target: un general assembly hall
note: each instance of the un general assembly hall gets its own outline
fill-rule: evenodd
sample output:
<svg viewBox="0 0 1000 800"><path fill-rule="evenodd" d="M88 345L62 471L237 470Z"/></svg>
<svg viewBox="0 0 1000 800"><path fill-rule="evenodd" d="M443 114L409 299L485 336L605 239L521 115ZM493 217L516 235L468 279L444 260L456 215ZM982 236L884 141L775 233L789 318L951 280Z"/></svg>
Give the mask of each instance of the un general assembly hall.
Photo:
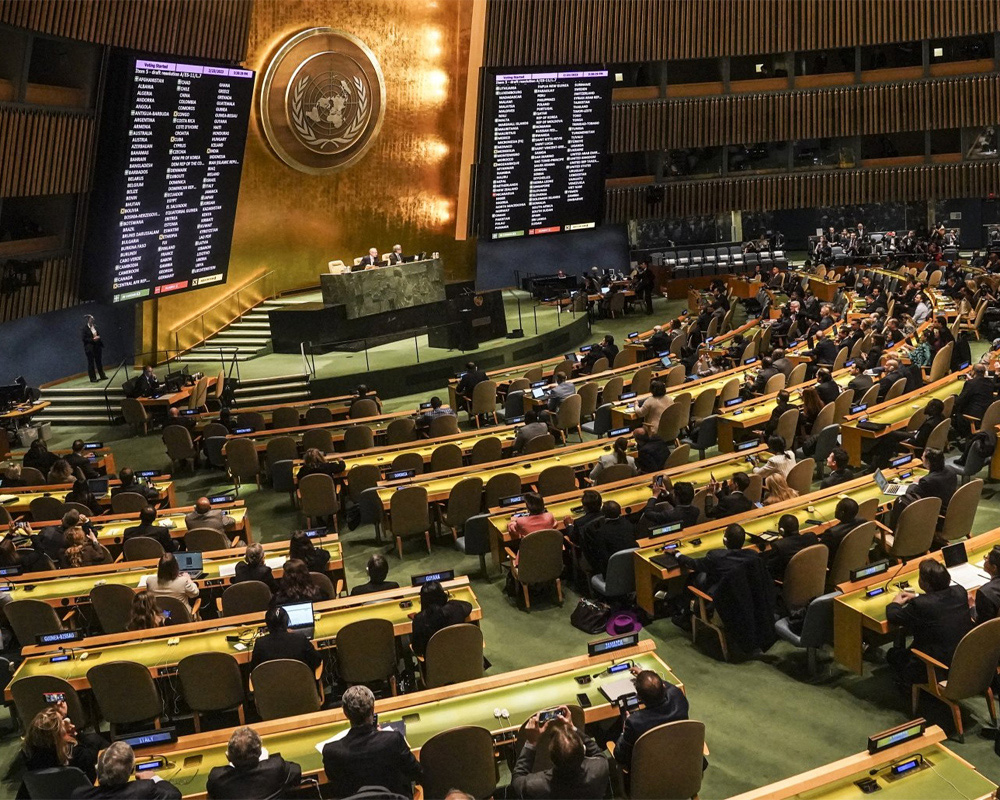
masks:
<svg viewBox="0 0 1000 800"><path fill-rule="evenodd" d="M999 0L0 0L0 798L20 799L683 800L985 800L1000 797L1000 8Z"/></svg>

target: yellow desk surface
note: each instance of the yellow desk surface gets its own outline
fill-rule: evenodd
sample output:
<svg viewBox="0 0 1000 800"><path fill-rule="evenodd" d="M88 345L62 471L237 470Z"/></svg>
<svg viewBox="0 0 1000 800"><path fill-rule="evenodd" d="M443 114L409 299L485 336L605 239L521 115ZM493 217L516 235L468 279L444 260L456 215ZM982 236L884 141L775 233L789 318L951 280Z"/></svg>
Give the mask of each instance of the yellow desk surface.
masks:
<svg viewBox="0 0 1000 800"><path fill-rule="evenodd" d="M107 446L92 450L85 450L83 454L87 457L92 467L102 474L109 475L117 472L113 451ZM22 462L27 450L22 448L10 452L8 459L13 461ZM69 447L59 449L50 449L49 452L61 457L73 453Z"/></svg>
<svg viewBox="0 0 1000 800"><path fill-rule="evenodd" d="M38 497L51 496L63 501L72 488L73 484L60 484L41 487L20 487L7 490L0 490L0 501L11 515L29 513L31 501ZM175 505L175 487L170 475L163 475L152 479L152 485L160 492L161 502L165 501L168 507ZM111 507L111 498L110 491L121 484L117 479L109 482L109 494L97 500L105 507Z"/></svg>
<svg viewBox="0 0 1000 800"><path fill-rule="evenodd" d="M926 559L943 560L940 549L907 562L905 568L890 565L889 572L861 581L839 585L843 593L834 600L834 656L837 661L858 674L862 673L862 652L863 630L869 630L879 634L887 634L892 629L887 620L887 607L898 592L897 582L908 581L910 590L921 594L918 584L919 563ZM970 563L980 563L993 546L1000 543L1000 528L978 535L964 542ZM867 590L880 587L887 588L885 592L874 597L866 597Z"/></svg>
<svg viewBox="0 0 1000 800"><path fill-rule="evenodd" d="M865 751L778 782L734 797L729 800L865 800L873 795L864 793L855 783L861 779L874 778L879 788L874 796L891 800L937 800L960 797L972 799L992 797L997 785L981 774L970 764L943 745L945 734L938 726L928 727L923 736L872 755ZM895 763L919 753L931 765L892 779L888 769Z"/></svg>
<svg viewBox="0 0 1000 800"><path fill-rule="evenodd" d="M68 681L78 690L88 689L87 671L95 665L120 660L134 661L148 668L154 679L174 669L185 656L208 651L229 652L241 663L249 663L253 647L238 651L226 640L227 636L261 629L264 614L251 614L237 617L107 636L93 637L73 644L74 657L68 661L51 663L49 658L61 654L57 647L32 647L12 678L11 684L22 678L39 675L56 676ZM346 625L356 621L371 619L384 619L393 623L397 636L408 635L412 630L411 616L418 605L419 587L406 587L407 591L399 590L379 594L391 597L371 595L328 601L314 604L315 632L313 639L318 648L335 648L337 633ZM482 611L467 578L445 584L451 598L468 602L474 607L469 619L475 621L482 617ZM413 605L404 609L400 607L401 599L408 599ZM167 641L174 636L179 639L179 644L171 645ZM90 654L86 660L79 660L81 650Z"/></svg>
<svg viewBox="0 0 1000 800"><path fill-rule="evenodd" d="M888 503L892 498L885 497L869 475L828 489L817 491L785 502L753 510L737 517L712 520L658 540L656 544L650 544L645 540L639 542L640 547L634 555L637 595L637 602L648 614L653 615L653 596L657 582L681 577L684 571L679 568L667 569L650 560L661 553L664 544L676 542L680 545L674 552L694 558L703 557L709 550L722 548L724 529L729 522L739 522L749 535L777 530L780 517L784 514L792 514L798 518L801 529L817 529L821 526L807 524L807 520L816 519L826 527L835 520L835 508L841 497L851 497L860 504L871 498L879 498L882 504ZM913 474L912 481L927 473L922 467L902 469ZM885 474L891 479L902 470L888 470ZM747 546L752 545L748 536Z"/></svg>
<svg viewBox="0 0 1000 800"><path fill-rule="evenodd" d="M345 430L349 427L356 425L365 425L371 428L376 438L382 436L390 423L395 420L406 417L417 417L420 412L416 410L410 411L404 410L396 412L369 417L342 420L316 425L305 425L280 429L270 429L243 434L230 434L225 438L230 439L244 438L254 440L257 451L266 452L266 439L278 436L291 436L299 440L306 431L319 428L330 430L334 442L339 442L343 440Z"/></svg>
<svg viewBox="0 0 1000 800"><path fill-rule="evenodd" d="M346 415L357 395L352 394L336 396L262 405L246 406L241 406L234 410L236 415L254 412L262 414L267 424L271 424L273 411L280 408L293 408L300 411L300 422L308 409L314 407L325 407L330 409L334 417ZM194 420L198 429L202 429L205 425L218 420L218 412L206 412L193 415L188 418ZM371 393L367 396L372 399L376 399L376 394Z"/></svg>
<svg viewBox="0 0 1000 800"><path fill-rule="evenodd" d="M664 662L654 653L652 640L642 640L638 646L601 658L577 657L446 687L376 701L375 710L381 723L405 721L407 743L416 753L432 735L459 726L480 726L499 734L508 733L511 741L521 724L538 711L555 705L576 703L576 694L585 692L593 703L585 712L587 722L617 717L618 711L599 692L600 686L621 676L603 674L584 686L577 683L575 677L602 672L616 660L631 659L641 668L656 670L665 680L684 688ZM316 746L349 726L342 712L336 709L253 725L270 753L280 752L285 759L299 763L304 776L314 776L325 782L321 755ZM182 737L176 744L156 750L168 759L168 766L156 773L179 787L185 797L203 797L208 774L213 766L226 764L225 752L231 729ZM498 707L507 709L508 717L500 721L492 713Z"/></svg>
<svg viewBox="0 0 1000 800"><path fill-rule="evenodd" d="M137 514L117 515L122 518L103 521L101 517L94 517L92 521L97 531L98 541L106 547L122 544L122 537L126 529L139 524ZM239 535L244 545L252 542L252 537L247 510L244 506L215 506L234 520L235 526L226 532L232 539L234 535ZM187 532L185 517L191 509L182 510L179 509L157 514L157 524L169 519L173 526L167 529L172 539L183 538Z"/></svg>
<svg viewBox="0 0 1000 800"><path fill-rule="evenodd" d="M914 412L923 409L931 399L936 398L944 401L947 397L958 394L964 384L964 379L956 376L967 374L967 370L947 376L932 384L928 384L913 392L899 396L894 400L869 407L863 411L846 417L841 426L841 439L842 445L849 455L853 466L861 466L862 461L863 439L876 440L894 431L904 428ZM880 431L873 431L858 427L857 422L861 420L884 424L888 427Z"/></svg>
<svg viewBox="0 0 1000 800"><path fill-rule="evenodd" d="M734 378L742 380L747 374L758 369L759 365L743 365L713 375L669 387L666 394L672 398L682 393L690 393L693 401L703 390L714 388L718 393L724 385ZM636 405L651 395L647 392L627 401L618 403L612 406L611 412L612 418L612 427L616 428L639 419L639 413L634 409Z"/></svg>
<svg viewBox="0 0 1000 800"><path fill-rule="evenodd" d="M156 559L131 562L117 562L72 570L60 570L21 575L12 581L13 588L8 592L12 600L29 599L41 600L58 607L67 607L72 605L89 604L89 592L100 581L128 586L138 590L140 581L156 574L157 564ZM221 575L223 567L231 568L244 558L244 547L204 553L203 569L205 576L197 581L200 588L229 585L229 578ZM336 533L314 540L315 545L330 552L329 571L338 572L343 570L342 550ZM287 558L289 541L265 544L265 560L281 558L281 564L274 562L273 570L276 577L280 576L283 562Z"/></svg>

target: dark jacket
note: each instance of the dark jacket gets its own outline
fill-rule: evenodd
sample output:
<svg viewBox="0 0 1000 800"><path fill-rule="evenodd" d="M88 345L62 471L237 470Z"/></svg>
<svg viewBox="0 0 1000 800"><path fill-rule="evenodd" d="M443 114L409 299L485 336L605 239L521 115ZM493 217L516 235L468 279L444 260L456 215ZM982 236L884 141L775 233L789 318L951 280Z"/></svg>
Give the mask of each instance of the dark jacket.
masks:
<svg viewBox="0 0 1000 800"><path fill-rule="evenodd" d="M957 476L946 468L939 472L930 472L919 479L917 483L910 486L900 502L904 507L917 499L932 497L939 497L942 503L940 514L944 514L951 499L957 488Z"/></svg>
<svg viewBox="0 0 1000 800"><path fill-rule="evenodd" d="M311 572L315 572L322 573L326 572L330 557L330 553L322 548L315 548L306 558L302 559L307 565Z"/></svg>
<svg viewBox="0 0 1000 800"><path fill-rule="evenodd" d="M624 515L614 520L604 519L587 527L583 534L583 553L594 572L606 575L609 560L614 553L627 549L636 547L635 531L631 522Z"/></svg>
<svg viewBox="0 0 1000 800"><path fill-rule="evenodd" d="M134 482L128 486L120 485L112 488L110 492L111 496L115 496L121 493L133 493L140 494L152 503L154 503L160 499L158 491L154 488L143 485L137 482Z"/></svg>
<svg viewBox="0 0 1000 800"><path fill-rule="evenodd" d="M534 746L526 745L522 748L511 776L511 795L529 800L548 798L604 798L609 792L609 766L600 749L591 737L581 732L585 748L585 757L579 768L569 774L557 773L553 768L533 773L536 750Z"/></svg>
<svg viewBox="0 0 1000 800"><path fill-rule="evenodd" d="M483 370L476 370L467 372L459 381L456 388L456 393L460 396L472 397L475 386L484 381L488 380L488 376Z"/></svg>
<svg viewBox="0 0 1000 800"><path fill-rule="evenodd" d="M899 368L890 372L885 373L879 382L879 401L884 400L889 390L895 382L901 379L905 380L906 376Z"/></svg>
<svg viewBox="0 0 1000 800"><path fill-rule="evenodd" d="M839 546L845 536L852 530L865 522L865 519L856 519L849 522L841 522L828 528L821 533L818 538L820 543L826 545L829 551L828 558L828 565L832 566Z"/></svg>
<svg viewBox="0 0 1000 800"><path fill-rule="evenodd" d="M707 510L706 516L710 518L719 519L733 515L745 513L754 508L754 504L742 492L734 491L726 494L722 494L716 498L716 504Z"/></svg>
<svg viewBox="0 0 1000 800"><path fill-rule="evenodd" d="M78 453L70 453L64 457L68 464L73 468L78 468L83 472L85 479L94 479L99 477L99 473L90 460L84 456Z"/></svg>
<svg viewBox="0 0 1000 800"><path fill-rule="evenodd" d="M975 377L966 381L954 404L954 413L958 415L966 415L981 419L989 406L995 398L994 386L991 380L984 377Z"/></svg>
<svg viewBox="0 0 1000 800"><path fill-rule="evenodd" d="M121 786L107 787L103 786L89 787L81 787L74 790L70 796L76 800L174 800L182 796L180 790L167 780L154 781L147 779L129 781Z"/></svg>
<svg viewBox="0 0 1000 800"><path fill-rule="evenodd" d="M815 533L810 531L796 535L785 536L770 544L767 550L762 553L762 557L770 575L777 580L781 580L790 561L797 552L806 548L820 543L819 539Z"/></svg>
<svg viewBox="0 0 1000 800"><path fill-rule="evenodd" d="M434 633L447 626L464 622L472 612L472 605L465 601L450 599L444 606L420 611L414 617L412 624L412 651L419 656L423 656L426 651L427 644Z"/></svg>
<svg viewBox="0 0 1000 800"><path fill-rule="evenodd" d="M241 561L236 564L235 573L231 583L235 584L245 581L259 581L267 585L272 592L275 592L277 588L277 583L274 578L271 567L263 563L251 567L247 562Z"/></svg>
<svg viewBox="0 0 1000 800"><path fill-rule="evenodd" d="M398 589L400 585L396 582L390 581L384 581L380 583L369 582L356 586L351 590L350 595L354 596L391 590Z"/></svg>
<svg viewBox="0 0 1000 800"><path fill-rule="evenodd" d="M351 728L343 738L325 745L322 754L331 796L341 798L350 796L363 786L378 785L403 796L412 797L411 782L420 780L421 769L402 735L395 730L377 730L373 726L365 725Z"/></svg>
<svg viewBox="0 0 1000 800"><path fill-rule="evenodd" d="M694 558L680 553L677 557L678 561L681 566L693 572L700 573L703 577L699 582L703 590L712 596L718 586L728 574L736 570L743 569L749 562L761 560L759 554L752 550L746 549L736 549L720 548L708 551L704 557Z"/></svg>
<svg viewBox="0 0 1000 800"><path fill-rule="evenodd" d="M696 506L679 504L674 506L662 501L658 502L657 497L653 496L649 500L643 513L643 518L648 521L651 526L660 526L675 522L681 522L683 527L688 527L697 524L700 514L699 510Z"/></svg>
<svg viewBox="0 0 1000 800"><path fill-rule="evenodd" d="M664 683L665 695L660 705L639 709L629 714L624 722L622 732L617 741L614 754L616 761L627 769L630 765L634 745L642 734L660 725L689 718L689 704L684 692L672 684Z"/></svg>
<svg viewBox="0 0 1000 800"><path fill-rule="evenodd" d="M853 389L855 393L854 398L854 402L860 402L863 395L873 385L873 381L871 377L863 373L852 378L847 387L849 389Z"/></svg>
<svg viewBox="0 0 1000 800"><path fill-rule="evenodd" d="M887 606L887 619L889 623L901 627L904 632L912 635L911 649L917 649L945 664L950 664L959 641L972 627L966 589L953 583L944 590L930 592L917 596L905 604L891 603Z"/></svg>
<svg viewBox="0 0 1000 800"><path fill-rule="evenodd" d="M302 661L313 671L321 662L321 656L315 649L311 641L302 634L289 631L279 631L270 633L258 639L254 645L251 660L251 672L259 665L271 660L284 659L292 659Z"/></svg>
<svg viewBox="0 0 1000 800"><path fill-rule="evenodd" d="M125 529L122 539L123 544L133 538L140 537L146 537L154 539L159 542L166 552L175 552L178 548L178 542L171 537L168 529L156 524L142 524Z"/></svg>
<svg viewBox="0 0 1000 800"><path fill-rule="evenodd" d="M238 769L230 765L215 767L211 770L207 780L207 795L214 800L263 800L285 789L290 789L298 785L301 779L301 769L298 764L286 761L278 754L274 754L246 769Z"/></svg>
<svg viewBox="0 0 1000 800"><path fill-rule="evenodd" d="M831 380L820 383L816 383L815 388L817 394L824 404L834 402L841 393L840 387L835 381Z"/></svg>
<svg viewBox="0 0 1000 800"><path fill-rule="evenodd" d="M777 641L774 628L776 597L775 586L762 560L753 551L749 551L752 557L727 572L712 594L716 610L728 633L730 642L745 652L766 651Z"/></svg>
<svg viewBox="0 0 1000 800"><path fill-rule="evenodd" d="M635 459L638 468L641 473L649 473L661 470L670 454L669 444L656 436L651 436L642 444L638 447Z"/></svg>
<svg viewBox="0 0 1000 800"><path fill-rule="evenodd" d="M834 470L825 478L821 482L821 488L826 489L854 479L854 473L849 467L842 470Z"/></svg>
<svg viewBox="0 0 1000 800"><path fill-rule="evenodd" d="M786 405L776 404L764 428L764 436L770 436L776 431L781 415L790 410L796 410L798 407L790 403Z"/></svg>
<svg viewBox="0 0 1000 800"><path fill-rule="evenodd" d="M982 623L995 618L1000 614L1000 577L995 577L977 590L975 601L975 619L977 623Z"/></svg>
<svg viewBox="0 0 1000 800"><path fill-rule="evenodd" d="M813 357L816 363L823 365L832 365L840 349L834 341L828 338L824 338L816 343L813 353Z"/></svg>

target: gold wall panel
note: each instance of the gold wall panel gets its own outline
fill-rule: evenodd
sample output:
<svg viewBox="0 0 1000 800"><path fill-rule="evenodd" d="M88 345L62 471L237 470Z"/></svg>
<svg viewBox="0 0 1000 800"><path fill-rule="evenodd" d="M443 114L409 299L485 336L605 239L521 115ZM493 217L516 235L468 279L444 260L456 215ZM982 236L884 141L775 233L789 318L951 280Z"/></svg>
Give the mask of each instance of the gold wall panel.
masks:
<svg viewBox="0 0 1000 800"><path fill-rule="evenodd" d="M463 0L255 0L245 65L258 72L258 81L273 51L290 36L309 27L328 26L356 35L375 53L386 79L386 112L381 132L371 149L354 166L336 174L308 175L288 167L271 152L263 138L255 107L247 142L228 279L229 286L239 285L252 275L273 269L277 291L317 285L329 259L349 261L375 245L383 253L399 242L407 253L440 251L449 281L474 277L474 245L454 239L472 2ZM177 322L213 305L229 291L225 286L149 302L159 304L157 348L173 347L170 332Z"/></svg>

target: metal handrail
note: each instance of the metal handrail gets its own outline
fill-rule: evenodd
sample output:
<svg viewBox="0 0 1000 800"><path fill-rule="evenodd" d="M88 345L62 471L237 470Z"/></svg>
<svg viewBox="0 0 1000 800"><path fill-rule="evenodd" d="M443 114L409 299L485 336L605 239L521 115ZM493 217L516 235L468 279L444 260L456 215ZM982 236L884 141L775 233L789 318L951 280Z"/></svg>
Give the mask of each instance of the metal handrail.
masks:
<svg viewBox="0 0 1000 800"><path fill-rule="evenodd" d="M192 349L237 320L250 310L274 295L274 270L270 270L237 288L224 297L174 329L175 352L179 354ZM232 302L236 300L236 313L224 323L213 330L207 330L205 326L206 316L214 311L224 304ZM180 342L182 332L188 330L191 326L200 327L200 339L189 346L182 348ZM253 302L244 302L244 293L270 279L270 289L264 289L260 295L260 299Z"/></svg>

